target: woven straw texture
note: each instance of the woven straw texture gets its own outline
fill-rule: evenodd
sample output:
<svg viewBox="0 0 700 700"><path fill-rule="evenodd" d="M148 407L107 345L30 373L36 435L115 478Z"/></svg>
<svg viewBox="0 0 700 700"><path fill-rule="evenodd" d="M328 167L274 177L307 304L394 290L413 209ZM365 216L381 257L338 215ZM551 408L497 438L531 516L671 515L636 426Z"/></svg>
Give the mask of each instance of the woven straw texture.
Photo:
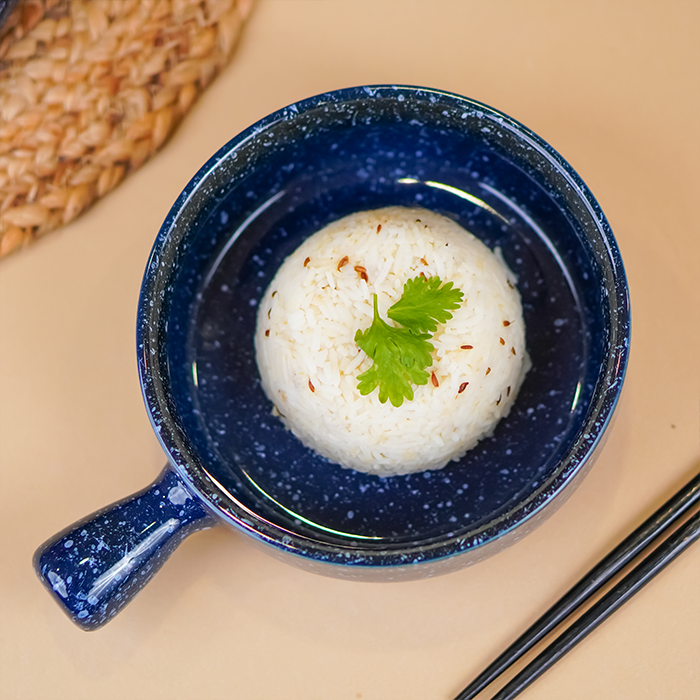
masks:
<svg viewBox="0 0 700 700"><path fill-rule="evenodd" d="M38 238L72 220L150 158L164 143L198 96L230 58L254 0L21 0L0 31L0 258L27 245Z"/></svg>

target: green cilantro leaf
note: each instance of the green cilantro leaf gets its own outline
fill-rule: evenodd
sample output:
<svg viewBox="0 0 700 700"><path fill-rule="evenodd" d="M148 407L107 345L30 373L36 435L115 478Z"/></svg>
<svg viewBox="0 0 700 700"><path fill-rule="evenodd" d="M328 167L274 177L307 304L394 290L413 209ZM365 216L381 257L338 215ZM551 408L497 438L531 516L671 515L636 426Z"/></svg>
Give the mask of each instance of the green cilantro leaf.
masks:
<svg viewBox="0 0 700 700"><path fill-rule="evenodd" d="M463 293L457 288L453 288L453 282L449 282L443 285L439 277L430 277L418 276L405 282L402 297L386 312L389 318L414 332L427 332L434 333L437 329L437 323L444 323L452 317L451 311L458 308L463 299Z"/></svg>
<svg viewBox="0 0 700 700"><path fill-rule="evenodd" d="M405 283L403 297L389 309L388 315L405 327L392 327L379 316L376 293L373 297L374 314L372 325L364 331L358 330L355 336L356 343L373 361L372 366L358 376L358 389L362 395L367 395L379 386L379 401L384 404L388 399L395 407L400 407L405 399L414 400L413 385L426 385L430 376L426 370L433 362L431 354L434 348L429 341L437 327L436 321L444 322L453 316L450 311L459 307L463 294L450 282L442 287L439 277L425 278L421 276ZM398 318L393 318L392 311L398 307ZM407 296L408 300L402 304Z"/></svg>
<svg viewBox="0 0 700 700"><path fill-rule="evenodd" d="M424 369L432 363L431 353L434 347L428 341L431 336L423 333L415 334L407 329L389 326L379 315L377 305L377 298L374 294L374 317L372 325L364 331L357 330L355 337L357 344L373 361L373 366L358 376L358 389L362 395L368 395L379 385L379 397L381 404L389 400L396 407L400 406L404 399L412 400L414 395L411 384L421 385L427 383L429 375Z"/></svg>
<svg viewBox="0 0 700 700"><path fill-rule="evenodd" d="M414 396L412 384L421 385L428 383L429 374L418 364L414 363L409 367L403 364L396 350L397 346L391 343L380 345L373 359L373 364L369 369L358 376L358 389L362 395L368 395L379 385L379 401L384 404L388 398L393 405L399 408L405 399L412 400Z"/></svg>

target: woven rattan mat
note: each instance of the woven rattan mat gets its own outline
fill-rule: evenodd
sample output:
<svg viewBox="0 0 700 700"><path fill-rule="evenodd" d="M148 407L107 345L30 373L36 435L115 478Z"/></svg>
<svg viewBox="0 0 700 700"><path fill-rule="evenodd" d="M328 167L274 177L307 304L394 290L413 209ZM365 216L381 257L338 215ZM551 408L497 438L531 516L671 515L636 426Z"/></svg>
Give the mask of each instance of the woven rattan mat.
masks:
<svg viewBox="0 0 700 700"><path fill-rule="evenodd" d="M164 143L200 93L229 60L254 0L21 0L0 30L0 259L69 222L150 158Z"/></svg>

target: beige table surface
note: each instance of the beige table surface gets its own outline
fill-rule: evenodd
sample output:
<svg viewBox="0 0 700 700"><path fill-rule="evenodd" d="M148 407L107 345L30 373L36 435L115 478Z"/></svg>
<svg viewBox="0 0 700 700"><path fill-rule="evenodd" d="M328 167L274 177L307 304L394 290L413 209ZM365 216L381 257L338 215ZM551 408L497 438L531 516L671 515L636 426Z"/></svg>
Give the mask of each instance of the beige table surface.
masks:
<svg viewBox="0 0 700 700"><path fill-rule="evenodd" d="M611 547L700 468L700 330L699 131L700 5L697 1L431 0L260 0L232 64L208 90L163 152L75 223L0 264L0 696L2 700L123 699L447 700ZM278 563L223 526L187 540L138 598L108 626L90 635L75 628L48 597L31 570L32 551L46 538L89 512L142 488L165 464L142 404L135 363L135 313L142 271L156 231L178 193L201 164L233 135L264 115L298 99L343 86L384 82L416 84L451 90L493 105L528 125L564 155L593 190L612 224L628 270L633 308L633 343L626 390L607 444L591 474L562 510L523 542L487 561L449 576L413 583L361 584L322 578ZM700 694L700 547L695 545L521 696L533 700L650 699L695 700Z"/></svg>

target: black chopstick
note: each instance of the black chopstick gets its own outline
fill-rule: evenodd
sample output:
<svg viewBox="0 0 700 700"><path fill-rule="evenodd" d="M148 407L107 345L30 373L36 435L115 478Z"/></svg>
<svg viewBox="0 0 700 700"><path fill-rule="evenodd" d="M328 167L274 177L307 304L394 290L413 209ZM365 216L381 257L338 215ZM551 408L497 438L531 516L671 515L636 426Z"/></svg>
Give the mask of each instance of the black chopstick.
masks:
<svg viewBox="0 0 700 700"><path fill-rule="evenodd" d="M700 500L700 475L699 473L627 537L565 594L458 695L454 700L470 700L531 649L617 574Z"/></svg>
<svg viewBox="0 0 700 700"><path fill-rule="evenodd" d="M619 608L700 536L700 512L698 512L640 563L614 587L569 627L494 696L490 700L511 700L527 687Z"/></svg>

